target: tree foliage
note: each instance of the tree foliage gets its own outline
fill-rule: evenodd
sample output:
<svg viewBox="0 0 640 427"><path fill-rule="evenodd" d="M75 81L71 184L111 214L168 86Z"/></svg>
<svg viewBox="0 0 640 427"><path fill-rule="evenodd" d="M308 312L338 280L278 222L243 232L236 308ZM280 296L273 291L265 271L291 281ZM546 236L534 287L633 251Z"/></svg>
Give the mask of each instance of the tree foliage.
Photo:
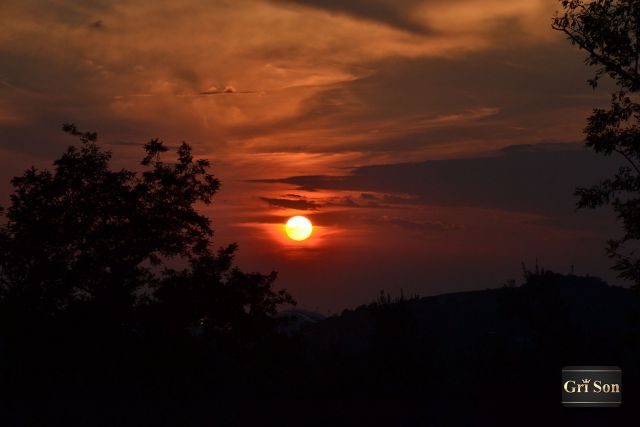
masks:
<svg viewBox="0 0 640 427"><path fill-rule="evenodd" d="M578 208L593 208L610 204L623 224L624 234L619 238L608 241L607 253L614 261L613 268L619 272L621 277L633 281L636 287L640 287L640 255L637 251L640 234L640 108L638 97L640 86L639 64L640 60L640 3L636 0L562 0L560 10L553 21L553 28L564 33L571 43L586 51L587 57L585 61L587 65L596 67L594 77L587 81L593 88L597 87L602 77L608 76L615 84L609 108L595 108L588 119L585 134L586 145L604 156L618 155L625 159L625 166L621 167L614 176L591 187L577 188Z"/></svg>
<svg viewBox="0 0 640 427"><path fill-rule="evenodd" d="M164 162L163 157L168 150L161 141L154 139L145 145L141 172L110 169L111 153L98 146L96 133L82 133L72 124L63 125L64 131L80 139L80 145L70 146L54 164L53 171L32 168L11 181L14 189L4 222L0 227L0 314L14 324L55 321L81 312L81 321L99 320L101 324L128 332L137 330L183 333L189 328L200 327L213 333L235 333L265 322L279 304L294 302L286 291L274 291L275 274L245 273L232 265L236 244L215 250L211 249L213 233L210 219L195 209L198 204L210 205L221 184L210 172L208 160L195 160L190 146L183 142L178 149L176 162Z"/></svg>

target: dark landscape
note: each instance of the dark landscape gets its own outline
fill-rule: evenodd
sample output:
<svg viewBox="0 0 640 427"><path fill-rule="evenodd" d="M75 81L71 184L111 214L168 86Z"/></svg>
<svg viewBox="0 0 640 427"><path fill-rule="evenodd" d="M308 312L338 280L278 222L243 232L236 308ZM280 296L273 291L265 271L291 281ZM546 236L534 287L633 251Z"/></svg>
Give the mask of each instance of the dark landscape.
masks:
<svg viewBox="0 0 640 427"><path fill-rule="evenodd" d="M218 343L196 335L173 340L95 334L95 326L86 324L61 336L41 330L3 342L3 348L19 348L21 353L3 351L2 391L4 420L16 425L389 425L527 425L575 423L586 425L633 421L640 413L637 403L639 376L640 298L636 292L607 285L599 279L540 271L528 272L522 285L430 297L391 300L387 297L285 335L272 333L246 343ZM559 406L560 365L620 364L624 373L624 405L614 412L595 408L578 410Z"/></svg>
<svg viewBox="0 0 640 427"><path fill-rule="evenodd" d="M306 0L119 0L9 0L0 5L0 427L61 426L563 426L572 427L637 425L640 414L640 0L370 0L328 1Z"/></svg>

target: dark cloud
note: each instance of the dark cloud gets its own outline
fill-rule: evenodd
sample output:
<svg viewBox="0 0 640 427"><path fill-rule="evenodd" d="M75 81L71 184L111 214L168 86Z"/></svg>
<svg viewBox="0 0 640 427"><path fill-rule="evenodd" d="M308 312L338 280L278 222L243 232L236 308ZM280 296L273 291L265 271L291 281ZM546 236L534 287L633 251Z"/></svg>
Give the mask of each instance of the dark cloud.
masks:
<svg viewBox="0 0 640 427"><path fill-rule="evenodd" d="M287 183L306 190L342 190L397 194L407 194L414 199L401 197L397 199L416 203L449 206L495 209L546 214L552 215L573 213L575 206L574 190L576 186L592 184L607 176L621 164L617 159L598 156L576 144L542 144L513 146L503 150L499 154L490 157L429 161L417 163L388 164L356 168L347 176L295 176L260 182L272 182Z"/></svg>
<svg viewBox="0 0 640 427"><path fill-rule="evenodd" d="M351 0L347 1L341 0L274 0L275 2L314 8L326 11L332 13L348 15L352 17L376 22L396 28L405 31L423 34L428 34L432 32L425 24L419 23L412 18L413 7L421 3L419 0Z"/></svg>
<svg viewBox="0 0 640 427"><path fill-rule="evenodd" d="M383 203L383 201L399 200L406 203L411 199L401 198L402 197L395 198L389 195L385 195L380 198L372 195L376 199L364 198L355 198L351 196L333 196L324 198L319 201L310 200L302 196L294 194L287 194L282 197L278 198L260 197L260 199L271 206L289 209L304 210L309 210L316 211L323 207L371 208L390 208L394 206L390 203Z"/></svg>
<svg viewBox="0 0 640 427"><path fill-rule="evenodd" d="M313 201L302 199L273 198L261 197L260 199L272 206L283 208L301 210L318 210L319 205Z"/></svg>
<svg viewBox="0 0 640 427"><path fill-rule="evenodd" d="M320 188L336 188L343 185L344 177L340 176L316 175L301 175L299 176L294 176L285 178L269 179L246 180L246 182L263 183L286 183L295 185L298 190L313 192ZM332 181L334 185L330 185Z"/></svg>

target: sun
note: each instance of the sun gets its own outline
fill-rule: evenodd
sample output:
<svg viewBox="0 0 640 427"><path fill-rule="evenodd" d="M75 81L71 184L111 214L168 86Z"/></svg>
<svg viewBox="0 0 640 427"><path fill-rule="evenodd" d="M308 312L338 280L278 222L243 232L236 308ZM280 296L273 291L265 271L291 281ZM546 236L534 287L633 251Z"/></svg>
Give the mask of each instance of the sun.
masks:
<svg viewBox="0 0 640 427"><path fill-rule="evenodd" d="M294 216L288 220L285 226L285 230L288 237L294 240L298 241L302 241L308 238L312 234L313 228L312 224L306 217L302 216Z"/></svg>

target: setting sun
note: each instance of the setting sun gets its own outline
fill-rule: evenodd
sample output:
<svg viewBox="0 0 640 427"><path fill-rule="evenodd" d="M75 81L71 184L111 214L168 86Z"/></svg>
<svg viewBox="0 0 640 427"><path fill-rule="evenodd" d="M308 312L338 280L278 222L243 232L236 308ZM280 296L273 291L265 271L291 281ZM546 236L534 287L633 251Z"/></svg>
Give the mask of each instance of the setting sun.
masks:
<svg viewBox="0 0 640 427"><path fill-rule="evenodd" d="M285 226L285 230L288 237L292 239L297 241L301 241L306 239L312 234L313 228L312 224L306 217L302 216L295 216L288 220Z"/></svg>

